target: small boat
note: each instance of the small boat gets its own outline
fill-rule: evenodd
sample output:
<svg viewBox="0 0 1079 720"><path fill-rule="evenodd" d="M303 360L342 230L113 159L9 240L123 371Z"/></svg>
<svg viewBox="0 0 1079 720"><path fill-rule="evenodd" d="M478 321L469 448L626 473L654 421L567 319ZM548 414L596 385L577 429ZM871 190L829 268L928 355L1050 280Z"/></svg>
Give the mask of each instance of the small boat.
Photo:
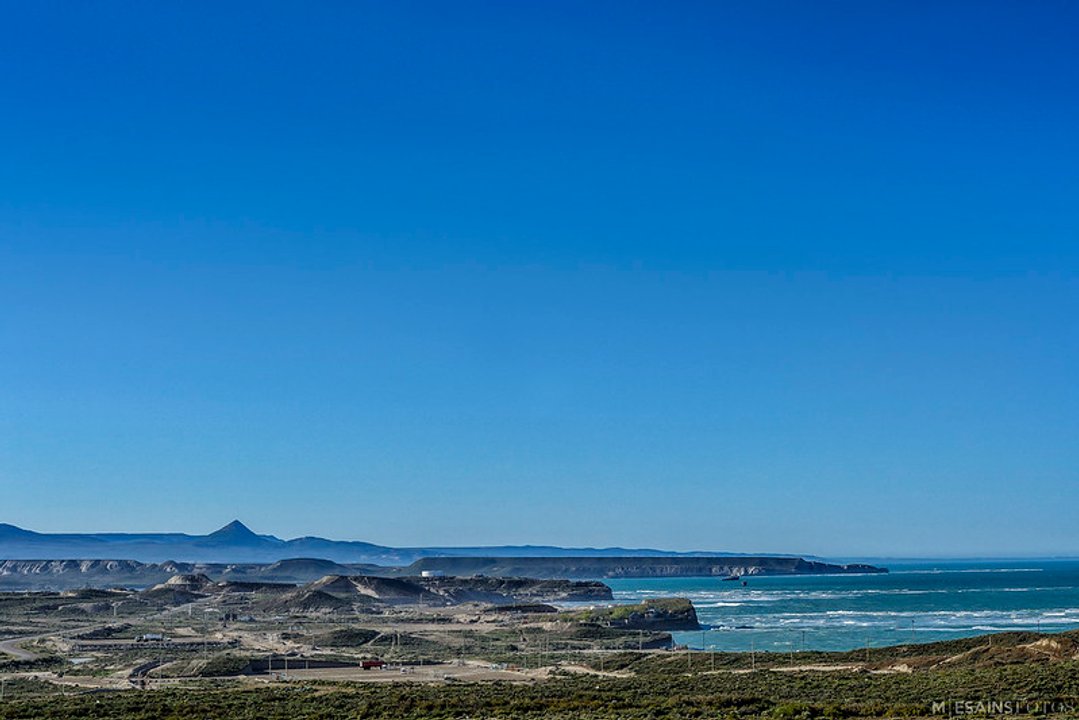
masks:
<svg viewBox="0 0 1079 720"><path fill-rule="evenodd" d="M738 575L729 575L723 578L722 577L722 581L735 581L740 580L740 576Z"/></svg>

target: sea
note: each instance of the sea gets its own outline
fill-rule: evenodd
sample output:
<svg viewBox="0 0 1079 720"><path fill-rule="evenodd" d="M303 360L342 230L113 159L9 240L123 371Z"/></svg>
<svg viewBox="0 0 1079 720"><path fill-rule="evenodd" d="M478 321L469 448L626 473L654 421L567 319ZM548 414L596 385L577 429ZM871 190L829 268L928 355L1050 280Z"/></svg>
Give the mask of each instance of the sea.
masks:
<svg viewBox="0 0 1079 720"><path fill-rule="evenodd" d="M747 576L738 581L725 581L718 577L622 579L604 581L613 588L616 602L634 602L657 597L686 597L694 603L704 631L674 632L675 642L699 649L721 651L752 651L847 650L962 638L995 632L1024 630L1050 632L1079 629L1079 560L1041 561L923 562L906 561L878 562L891 570L888 574L773 576Z"/></svg>

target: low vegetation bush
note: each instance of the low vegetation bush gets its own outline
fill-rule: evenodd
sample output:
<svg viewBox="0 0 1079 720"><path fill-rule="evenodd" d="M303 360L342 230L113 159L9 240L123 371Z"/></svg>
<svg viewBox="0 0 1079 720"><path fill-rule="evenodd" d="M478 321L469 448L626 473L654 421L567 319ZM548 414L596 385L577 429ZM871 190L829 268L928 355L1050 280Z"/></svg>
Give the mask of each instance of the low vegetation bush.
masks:
<svg viewBox="0 0 1079 720"><path fill-rule="evenodd" d="M562 675L550 681L527 684L459 684L381 683L377 684L289 683L261 689L192 687L63 697L42 695L40 687L11 694L11 700L0 705L0 720L95 718L119 720L146 720L150 718L201 719L328 720L332 718L383 718L387 720L415 720L431 718L613 719L654 720L661 718L759 718L763 720L799 720L914 717L931 715L931 701L994 698L1063 700L1079 707L1079 663L1069 661L1054 664L887 674L841 672L813 672L689 673L676 671L674 662L664 672L653 666L645 673L628 677L607 677ZM641 664L635 652L607 657L612 665L624 660L627 668Z"/></svg>

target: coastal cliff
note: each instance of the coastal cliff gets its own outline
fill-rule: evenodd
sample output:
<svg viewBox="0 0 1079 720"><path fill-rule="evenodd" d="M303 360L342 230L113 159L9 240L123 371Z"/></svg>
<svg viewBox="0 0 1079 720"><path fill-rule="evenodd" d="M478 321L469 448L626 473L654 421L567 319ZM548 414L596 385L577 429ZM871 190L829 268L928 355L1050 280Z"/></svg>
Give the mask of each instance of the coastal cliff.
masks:
<svg viewBox="0 0 1079 720"><path fill-rule="evenodd" d="M793 557L755 557L743 556L693 557L676 556L671 557L433 557L420 559L404 570L405 574L417 575L423 572L439 572L449 575L485 575L503 577L522 576L536 578L603 579L658 577L687 577L827 574L884 573L886 569L864 564L839 565Z"/></svg>
<svg viewBox="0 0 1079 720"><path fill-rule="evenodd" d="M598 624L609 627L636 630L663 631L686 631L701 629L694 605L686 598L656 598L647 600L635 605L619 605L597 608L591 608L563 614L565 618L577 622Z"/></svg>
<svg viewBox="0 0 1079 720"><path fill-rule="evenodd" d="M710 577L888 572L884 569L866 565L838 565L795 558L771 557L694 557L670 556L666 557L434 557L422 559L406 567L392 567L357 564L344 565L321 559L290 559L267 564L247 563L145 563L129 560L0 560L0 590L58 590L87 587L124 587L145 588L164 582L177 575L204 575L216 582L256 584L272 583L305 584L328 575L363 575L375 577L419 579L423 573L447 576L445 580L422 578L424 584L450 586L452 577L473 577L590 580L649 577Z"/></svg>

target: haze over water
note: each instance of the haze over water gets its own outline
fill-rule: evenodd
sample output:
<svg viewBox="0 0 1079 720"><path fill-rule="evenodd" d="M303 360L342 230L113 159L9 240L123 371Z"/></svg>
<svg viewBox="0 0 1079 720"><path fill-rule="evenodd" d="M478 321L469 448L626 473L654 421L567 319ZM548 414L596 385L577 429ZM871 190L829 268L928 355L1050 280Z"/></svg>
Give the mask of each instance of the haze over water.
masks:
<svg viewBox="0 0 1079 720"><path fill-rule="evenodd" d="M682 596L692 600L707 631L675 633L676 641L697 648L738 651L754 649L783 652L794 649L841 650L953 639L1000 631L1027 630L1060 631L1079 628L1079 561L1009 561L966 563L888 563L891 573L879 575L778 576L745 578L747 585L715 578L662 578L609 580L617 601L638 601L649 597Z"/></svg>

